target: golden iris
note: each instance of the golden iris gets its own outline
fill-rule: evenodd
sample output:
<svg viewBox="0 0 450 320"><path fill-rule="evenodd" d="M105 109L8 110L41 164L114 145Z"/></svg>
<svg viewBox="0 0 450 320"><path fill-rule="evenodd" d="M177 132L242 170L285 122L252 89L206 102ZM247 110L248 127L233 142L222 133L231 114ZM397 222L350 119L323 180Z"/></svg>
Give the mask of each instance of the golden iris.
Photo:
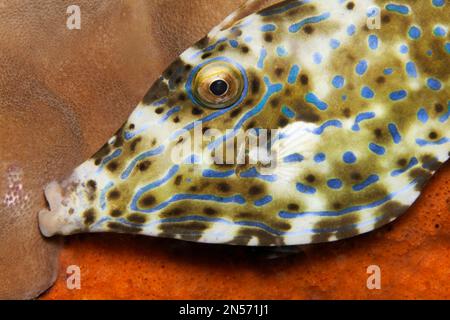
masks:
<svg viewBox="0 0 450 320"><path fill-rule="evenodd" d="M234 66L229 63L220 61L221 62L213 62L202 67L196 75L193 82L194 95L199 102L206 107L217 109L229 107L235 103L240 97L242 93L244 85L241 73Z"/></svg>

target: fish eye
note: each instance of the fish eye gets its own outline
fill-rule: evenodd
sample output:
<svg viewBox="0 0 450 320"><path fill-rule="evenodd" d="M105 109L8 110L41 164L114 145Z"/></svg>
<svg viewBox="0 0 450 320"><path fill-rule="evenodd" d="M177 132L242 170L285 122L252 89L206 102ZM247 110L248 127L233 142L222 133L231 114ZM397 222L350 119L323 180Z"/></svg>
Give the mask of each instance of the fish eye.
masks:
<svg viewBox="0 0 450 320"><path fill-rule="evenodd" d="M242 93L244 85L241 73L234 66L229 63L220 61L221 62L212 62L202 67L195 76L193 83L193 92L196 99L205 107L216 109L226 108L234 104L240 97Z"/></svg>

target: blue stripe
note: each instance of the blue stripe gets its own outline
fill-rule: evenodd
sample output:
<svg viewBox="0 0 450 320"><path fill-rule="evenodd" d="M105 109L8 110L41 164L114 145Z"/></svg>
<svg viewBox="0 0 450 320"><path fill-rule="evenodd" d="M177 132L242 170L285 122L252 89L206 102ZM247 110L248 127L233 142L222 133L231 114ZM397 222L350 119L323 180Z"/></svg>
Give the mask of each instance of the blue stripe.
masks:
<svg viewBox="0 0 450 320"><path fill-rule="evenodd" d="M314 93L310 92L306 94L305 99L307 102L312 104L322 111L327 109L328 107L328 105L324 102L319 99Z"/></svg>
<svg viewBox="0 0 450 320"><path fill-rule="evenodd" d="M254 167L253 167L248 170L240 173L240 177L245 178L258 178L268 182L273 182L277 180L277 176L275 175L264 175L258 172L256 168Z"/></svg>
<svg viewBox="0 0 450 320"><path fill-rule="evenodd" d="M405 168L395 170L391 172L391 176L396 177L394 176L398 176L402 174L418 164L418 162L417 158L413 157L414 158L411 158L408 164Z"/></svg>
<svg viewBox="0 0 450 320"><path fill-rule="evenodd" d="M324 211L296 212L292 212L280 211L278 215L282 218L291 219L301 217L314 216L331 217L335 217L342 216L349 213L375 208L380 206L388 202L393 199L400 194L408 191L414 187L418 181L414 180L407 185L407 186L400 190L392 193L383 198L380 199L365 205L359 205L350 207L336 211Z"/></svg>
<svg viewBox="0 0 450 320"><path fill-rule="evenodd" d="M369 145L369 149L373 152L378 155L384 155L385 153L385 148L379 145L374 143L370 143Z"/></svg>
<svg viewBox="0 0 450 320"><path fill-rule="evenodd" d="M388 126L389 131L392 137L395 144L397 144L401 142L401 136L396 125L394 123L390 123Z"/></svg>
<svg viewBox="0 0 450 320"><path fill-rule="evenodd" d="M284 6L280 8L276 8L268 10L265 10L259 14L262 16L268 16L280 14L285 12L291 9L296 8L303 5L307 4L311 2L311 0L302 0L304 1L299 1L291 2Z"/></svg>
<svg viewBox="0 0 450 320"><path fill-rule="evenodd" d="M289 84L293 84L295 83L299 73L300 69L298 65L295 64L291 67L288 78L288 82Z"/></svg>
<svg viewBox="0 0 450 320"><path fill-rule="evenodd" d="M313 133L317 135L321 135L325 130L325 129L329 127L333 127L342 128L342 124L341 121L337 120L330 120L328 121L327 121L319 127L313 130Z"/></svg>
<svg viewBox="0 0 450 320"><path fill-rule="evenodd" d="M359 131L360 129L359 123L363 122L362 121L371 119L375 118L376 114L373 112L363 112L365 113L361 113L356 116L354 125L352 126L352 130L355 131Z"/></svg>
<svg viewBox="0 0 450 320"><path fill-rule="evenodd" d="M436 141L429 141L422 139L416 139L416 143L420 146L440 145L441 145L445 144L449 142L450 142L450 139L446 137L444 137Z"/></svg>
<svg viewBox="0 0 450 320"><path fill-rule="evenodd" d="M274 94L282 90L282 84L271 84L268 77L264 77L264 81L267 87L267 92L258 104L254 107L242 117L239 120L231 132L215 140L208 145L209 150L215 149L220 144L225 142L236 135L246 121L261 112L266 105L269 98Z"/></svg>
<svg viewBox="0 0 450 320"><path fill-rule="evenodd" d="M308 24L318 23L327 19L331 16L330 15L329 11L318 16L309 17L304 19L297 23L293 24L289 27L289 32L293 33L297 32L303 27Z"/></svg>
<svg viewBox="0 0 450 320"><path fill-rule="evenodd" d="M291 119L295 117L295 112L290 109L289 107L285 106L283 106L282 109L282 113L287 117Z"/></svg>
<svg viewBox="0 0 450 320"><path fill-rule="evenodd" d="M274 31L276 30L276 26L273 24L266 24L264 25L259 29L263 32L269 32Z"/></svg>
<svg viewBox="0 0 450 320"><path fill-rule="evenodd" d="M149 157L155 156L161 154L164 150L164 146L161 145L161 146L143 153L133 159L121 176L121 179L127 179L138 162Z"/></svg>
<svg viewBox="0 0 450 320"><path fill-rule="evenodd" d="M267 50L264 48L262 48L260 52L260 56L257 63L257 67L260 69L263 69L264 65L264 61L267 55Z"/></svg>
<svg viewBox="0 0 450 320"><path fill-rule="evenodd" d="M235 172L234 170L222 171L218 171L210 169L205 169L202 174L203 174L203 177L212 178L224 178L229 177L235 174Z"/></svg>
<svg viewBox="0 0 450 320"><path fill-rule="evenodd" d="M298 153L294 153L284 157L283 160L284 163L287 163L300 162L304 160L304 157Z"/></svg>
<svg viewBox="0 0 450 320"><path fill-rule="evenodd" d="M169 119L172 115L180 111L181 109L181 107L179 106L178 106L171 108L159 121L159 123L163 123Z"/></svg>
<svg viewBox="0 0 450 320"><path fill-rule="evenodd" d="M385 8L389 11L398 13L403 15L407 15L409 12L410 11L408 7L404 5L400 5L393 3L389 4L387 4Z"/></svg>
<svg viewBox="0 0 450 320"><path fill-rule="evenodd" d="M162 209L166 207L172 203L179 201L187 200L208 201L222 203L230 203L243 204L247 201L240 195L236 195L228 197L222 197L209 194L177 194L173 196L168 200L163 202L153 208L147 209L142 209L137 206L138 197L134 197L132 202L129 207L133 210L144 213L151 213Z"/></svg>
<svg viewBox="0 0 450 320"><path fill-rule="evenodd" d="M255 201L254 200L254 205L257 206L263 206L271 202L274 199L270 196L264 196L264 197Z"/></svg>
<svg viewBox="0 0 450 320"><path fill-rule="evenodd" d="M303 183L298 182L296 185L296 189L300 192L306 194L314 194L316 193L316 189L314 187L302 184Z"/></svg>
<svg viewBox="0 0 450 320"><path fill-rule="evenodd" d="M378 175L370 175L366 180L358 184L356 184L351 188L355 191L361 191L373 184L380 180Z"/></svg>
<svg viewBox="0 0 450 320"><path fill-rule="evenodd" d="M100 198L99 200L101 209L104 210L105 210L106 206L106 194L113 186L114 185L113 182L109 182L101 191L100 194Z"/></svg>

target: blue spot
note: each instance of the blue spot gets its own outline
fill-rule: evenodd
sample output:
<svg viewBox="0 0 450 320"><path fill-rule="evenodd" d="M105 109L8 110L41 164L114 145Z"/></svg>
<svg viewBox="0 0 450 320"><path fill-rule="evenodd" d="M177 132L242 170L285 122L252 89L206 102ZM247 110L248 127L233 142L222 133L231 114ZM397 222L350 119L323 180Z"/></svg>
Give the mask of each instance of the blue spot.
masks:
<svg viewBox="0 0 450 320"><path fill-rule="evenodd" d="M433 78L429 78L428 80L427 78L427 84L429 88L435 91L441 90L442 86L441 82L437 79Z"/></svg>
<svg viewBox="0 0 450 320"><path fill-rule="evenodd" d="M427 50L426 55L431 57L433 53L433 51L431 50Z"/></svg>
<svg viewBox="0 0 450 320"><path fill-rule="evenodd" d="M407 95L407 91L403 90L398 90L400 91L395 91L391 93L390 93L389 97L392 101L396 101L404 99Z"/></svg>
<svg viewBox="0 0 450 320"><path fill-rule="evenodd" d="M316 163L320 163L326 160L326 155L323 153L319 153L314 156L314 160Z"/></svg>
<svg viewBox="0 0 450 320"><path fill-rule="evenodd" d="M309 17L304 19L297 23L293 24L289 27L289 32L293 33L297 32L303 27L307 24L318 23L327 19L330 17L330 13L327 12L318 16Z"/></svg>
<svg viewBox="0 0 450 320"><path fill-rule="evenodd" d="M229 42L230 44L233 48L237 48L239 44L238 41L234 40L230 40Z"/></svg>
<svg viewBox="0 0 450 320"><path fill-rule="evenodd" d="M289 155L283 158L283 162L286 163L300 162L304 160L304 157L301 155L297 153L296 153Z"/></svg>
<svg viewBox="0 0 450 320"><path fill-rule="evenodd" d="M357 158L353 152L349 151L348 151L344 153L343 157L343 161L348 164L352 164L356 162L357 160Z"/></svg>
<svg viewBox="0 0 450 320"><path fill-rule="evenodd" d="M316 193L316 189L313 187L305 185L299 182L296 185L296 189L300 192L306 194L314 194Z"/></svg>
<svg viewBox="0 0 450 320"><path fill-rule="evenodd" d="M295 112L290 109L289 107L285 106L282 107L282 112L286 117L290 118L290 119L295 117Z"/></svg>
<svg viewBox="0 0 450 320"><path fill-rule="evenodd" d="M341 99L344 101L348 100L347 99L347 95L342 95Z"/></svg>
<svg viewBox="0 0 450 320"><path fill-rule="evenodd" d="M354 131L358 131L360 130L359 123L365 120L373 119L376 116L374 112L364 112L366 113L361 113L356 116L354 125L352 126L352 130Z"/></svg>
<svg viewBox="0 0 450 320"><path fill-rule="evenodd" d="M360 191L377 182L378 180L379 182L379 176L377 175L370 175L367 179L359 184L354 185L352 188L355 191Z"/></svg>
<svg viewBox="0 0 450 320"><path fill-rule="evenodd" d="M367 61L365 60L360 60L356 67L356 71L358 75L362 75L367 71L368 65Z"/></svg>
<svg viewBox="0 0 450 320"><path fill-rule="evenodd" d="M380 11L381 10L377 7L369 7L367 10L366 15L367 13L367 17L371 18L376 17L379 15Z"/></svg>
<svg viewBox="0 0 450 320"><path fill-rule="evenodd" d="M369 145L369 149L374 153L378 155L384 155L385 153L385 148L379 145L374 143L370 143Z"/></svg>
<svg viewBox="0 0 450 320"><path fill-rule="evenodd" d="M340 179L331 179L327 181L327 184L329 188L334 189L340 189L342 187L343 183Z"/></svg>
<svg viewBox="0 0 450 320"><path fill-rule="evenodd" d="M300 69L298 65L295 64L291 67L288 78L288 83L290 84L294 84L296 80L299 73Z"/></svg>
<svg viewBox="0 0 450 320"><path fill-rule="evenodd" d="M260 30L263 32L267 32L274 31L276 30L276 26L273 24L266 24L262 26Z"/></svg>
<svg viewBox="0 0 450 320"><path fill-rule="evenodd" d="M333 49L337 49L340 45L340 41L336 39L331 39L329 43L331 48Z"/></svg>
<svg viewBox="0 0 450 320"><path fill-rule="evenodd" d="M201 159L198 155L194 154L193 154L189 156L184 160L184 162L182 163L187 164L197 164L201 163Z"/></svg>
<svg viewBox="0 0 450 320"><path fill-rule="evenodd" d="M400 143L401 139L401 136L396 125L394 123L390 123L388 126L389 131L392 137L395 144L396 144Z"/></svg>
<svg viewBox="0 0 450 320"><path fill-rule="evenodd" d="M276 50L277 51L277 55L281 57L285 56L287 55L287 51L284 47L280 46L278 46Z"/></svg>
<svg viewBox="0 0 450 320"><path fill-rule="evenodd" d="M262 48L260 52L260 56L258 62L257 61L257 66L259 69L263 69L264 65L264 61L267 55L267 52L265 48Z"/></svg>
<svg viewBox="0 0 450 320"><path fill-rule="evenodd" d="M313 60L315 64L320 64L322 61L322 55L319 53L317 52L313 54Z"/></svg>
<svg viewBox="0 0 450 320"><path fill-rule="evenodd" d="M408 34L410 38L415 40L420 38L421 34L421 30L417 27L415 26L413 26L409 29Z"/></svg>
<svg viewBox="0 0 450 320"><path fill-rule="evenodd" d="M450 42L447 42L445 45L445 49L448 54L450 54Z"/></svg>
<svg viewBox="0 0 450 320"><path fill-rule="evenodd" d="M371 99L373 98L375 94L374 94L373 90L372 90L368 87L366 86L361 89L361 96L367 99Z"/></svg>
<svg viewBox="0 0 450 320"><path fill-rule="evenodd" d="M442 26L436 26L433 32L435 36L440 37L445 37L447 32L446 31Z"/></svg>
<svg viewBox="0 0 450 320"><path fill-rule="evenodd" d="M305 98L308 103L312 103L315 106L320 110L322 111L327 109L328 107L328 105L324 102L319 99L314 93L311 92L306 94Z"/></svg>
<svg viewBox="0 0 450 320"><path fill-rule="evenodd" d="M347 29L347 33L349 36L353 36L355 34L356 30L356 26L354 24L350 24L352 25L349 25Z"/></svg>
<svg viewBox="0 0 450 320"><path fill-rule="evenodd" d="M406 54L410 51L409 50L408 46L403 44L403 45L400 46L400 53L405 54Z"/></svg>
<svg viewBox="0 0 450 320"><path fill-rule="evenodd" d="M262 198L254 201L254 205L257 206L262 206L267 204L271 202L274 199L270 196L265 196Z"/></svg>
<svg viewBox="0 0 450 320"><path fill-rule="evenodd" d="M336 88L339 89L343 87L345 80L343 76L338 75L334 77L332 81L332 85Z"/></svg>
<svg viewBox="0 0 450 320"><path fill-rule="evenodd" d="M391 68L388 68L384 69L383 73L386 75L391 75L393 73L393 69Z"/></svg>
<svg viewBox="0 0 450 320"><path fill-rule="evenodd" d="M235 174L235 172L234 170L222 171L218 171L209 169L205 169L202 174L204 176L202 177L213 178L224 178L229 177Z"/></svg>
<svg viewBox="0 0 450 320"><path fill-rule="evenodd" d="M406 65L406 71L409 77L413 78L417 78L417 71L415 63L411 61L409 61Z"/></svg>
<svg viewBox="0 0 450 320"><path fill-rule="evenodd" d="M395 12L403 15L407 15L409 13L409 9L407 6L394 4L388 4L387 6L386 4L386 9L389 11Z"/></svg>
<svg viewBox="0 0 450 320"><path fill-rule="evenodd" d="M441 7L445 5L445 0L432 0L433 5L436 7Z"/></svg>
<svg viewBox="0 0 450 320"><path fill-rule="evenodd" d="M442 123L446 122L450 117L450 99L448 102L447 108L447 112L439 118L439 121Z"/></svg>
<svg viewBox="0 0 450 320"><path fill-rule="evenodd" d="M426 123L428 121L429 117L426 110L423 108L422 108L418 111L417 115L418 119L423 123Z"/></svg>
<svg viewBox="0 0 450 320"><path fill-rule="evenodd" d="M250 36L246 36L244 39L245 42L248 43L252 42L253 40L254 39Z"/></svg>
<svg viewBox="0 0 450 320"><path fill-rule="evenodd" d="M370 35L368 38L368 42L370 49L375 50L378 48L379 42L378 37L375 35Z"/></svg>

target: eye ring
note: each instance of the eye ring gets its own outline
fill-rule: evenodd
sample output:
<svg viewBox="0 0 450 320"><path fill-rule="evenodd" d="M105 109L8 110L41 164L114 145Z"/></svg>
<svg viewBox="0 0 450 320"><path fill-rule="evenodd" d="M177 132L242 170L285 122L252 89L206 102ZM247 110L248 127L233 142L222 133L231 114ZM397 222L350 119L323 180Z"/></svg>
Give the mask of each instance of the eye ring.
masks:
<svg viewBox="0 0 450 320"><path fill-rule="evenodd" d="M199 68L192 81L192 93L195 98L202 106L214 109L220 109L229 107L237 102L241 97L243 93L245 85L245 80L241 72L232 64L225 61L219 60L217 61L213 61L204 65Z"/></svg>

